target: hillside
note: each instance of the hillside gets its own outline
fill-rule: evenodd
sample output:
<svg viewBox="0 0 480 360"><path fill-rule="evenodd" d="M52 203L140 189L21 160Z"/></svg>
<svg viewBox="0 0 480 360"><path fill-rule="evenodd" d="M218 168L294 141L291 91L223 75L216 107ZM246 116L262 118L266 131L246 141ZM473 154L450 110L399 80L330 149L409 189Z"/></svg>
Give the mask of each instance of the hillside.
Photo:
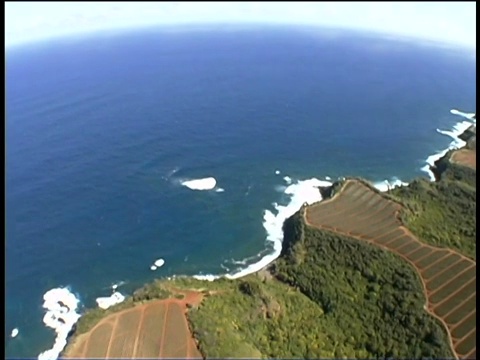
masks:
<svg viewBox="0 0 480 360"><path fill-rule="evenodd" d="M201 294L202 302L192 303L184 302L185 312L175 322L183 323L182 316L186 316L190 330L203 357L296 358L374 358L383 357L406 358L471 358L476 356L476 169L452 158L456 152L450 151L435 166L436 182L419 179L406 186L381 193L362 179L349 179L335 184L330 191L322 190L329 199L301 209L285 222L282 255L264 271L236 280L219 279L210 283L185 277L157 281L136 292L127 302L105 312L96 308L80 319L72 344L76 343L81 335L93 337L93 328L108 314L167 298L178 297L179 289L194 290ZM149 331L149 336L162 345L169 327L176 328L173 322ZM472 151L475 135L470 135L466 149ZM124 338L125 344L138 343L133 336ZM66 358L72 354L73 344L64 351ZM182 355L194 356L193 350Z"/></svg>

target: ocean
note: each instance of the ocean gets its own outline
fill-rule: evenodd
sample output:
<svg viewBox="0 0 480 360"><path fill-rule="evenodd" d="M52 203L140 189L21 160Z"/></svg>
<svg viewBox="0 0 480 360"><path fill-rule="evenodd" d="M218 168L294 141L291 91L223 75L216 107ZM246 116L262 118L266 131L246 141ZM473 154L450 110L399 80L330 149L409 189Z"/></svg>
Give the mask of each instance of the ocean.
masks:
<svg viewBox="0 0 480 360"><path fill-rule="evenodd" d="M321 200L314 186L345 176L361 176L375 183L410 181L416 177L430 177L423 169L429 156L449 147L452 127L465 119L449 112L454 108L469 113L476 111L476 60L473 51L377 35L314 28L260 27L191 29L147 29L55 40L8 49L6 53L6 352L7 358L36 357L53 346L57 333L45 324L44 294L51 289L66 287L79 301L78 313L97 305L95 299L111 295L114 283L124 296L154 278L178 275L242 275L272 260L279 251L282 221L305 201ZM154 271L150 267L160 257L166 264ZM9 337L13 328L19 329L17 337ZM212 178L195 184L187 181Z"/></svg>

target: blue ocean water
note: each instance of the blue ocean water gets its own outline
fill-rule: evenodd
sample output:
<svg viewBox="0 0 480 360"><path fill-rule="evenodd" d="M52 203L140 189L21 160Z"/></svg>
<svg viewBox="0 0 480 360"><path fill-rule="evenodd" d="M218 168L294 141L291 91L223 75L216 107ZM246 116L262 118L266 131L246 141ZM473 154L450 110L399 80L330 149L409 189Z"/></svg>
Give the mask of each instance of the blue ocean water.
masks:
<svg viewBox="0 0 480 360"><path fill-rule="evenodd" d="M348 32L298 28L254 28L241 30L181 31L147 30L114 35L107 34L31 45L6 51L6 329L19 328L19 336L6 342L6 357L35 357L52 346L56 334L43 323L43 293L53 288L68 285L86 307L95 305L96 297L111 295L110 285L123 280L126 284L118 289L126 295L152 278L181 274L220 274L237 269L234 261L254 262L271 250L263 223L265 210L274 211L273 203L289 204L284 175L296 182L304 179L360 175L374 182L396 178L406 181L426 174L420 170L428 156L446 147L451 139L437 133L436 128L449 129L459 120L448 111L453 108L474 112L476 103L476 58L466 51ZM192 190L181 185L182 181L213 176L224 192ZM149 266L160 256L167 263L153 273Z"/></svg>

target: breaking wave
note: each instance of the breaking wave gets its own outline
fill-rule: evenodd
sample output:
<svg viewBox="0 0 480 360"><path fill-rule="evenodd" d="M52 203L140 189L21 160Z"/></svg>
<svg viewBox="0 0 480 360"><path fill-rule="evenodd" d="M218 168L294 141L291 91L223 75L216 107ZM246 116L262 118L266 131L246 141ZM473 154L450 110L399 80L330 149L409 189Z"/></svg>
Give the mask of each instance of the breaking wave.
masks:
<svg viewBox="0 0 480 360"><path fill-rule="evenodd" d="M120 303L124 301L125 300L125 296L118 292L114 292L111 296L107 297L100 297L96 299L96 301L99 307L103 309L107 309L112 306Z"/></svg>
<svg viewBox="0 0 480 360"><path fill-rule="evenodd" d="M54 329L57 335L53 347L46 351L41 353L38 357L39 360L56 360L67 344L67 339L75 324L81 316L81 315L76 312L79 301L73 293L67 288L55 288L46 292L43 297L44 300L43 307L47 310L43 320L46 326Z"/></svg>
<svg viewBox="0 0 480 360"><path fill-rule="evenodd" d="M408 183L396 178L393 178L391 181L387 180L385 180L381 182L374 183L375 188L382 192L385 192L394 188L402 186L408 186Z"/></svg>
<svg viewBox="0 0 480 360"><path fill-rule="evenodd" d="M266 231L267 235L266 241L273 245L273 251L263 257L258 261L252 264L248 265L248 259L237 261L231 260L232 264L246 265L246 267L238 271L221 275L203 274L195 275L194 278L201 280L212 281L221 277L225 277L230 279L234 279L242 277L258 271L266 266L279 257L282 249L283 231L283 225L285 220L299 210L301 206L305 203L311 204L322 200L318 186L332 186L331 178L326 176L324 181L315 178L295 182L288 176L284 176L283 179L286 185L278 185L274 188L279 192L283 192L290 197L290 202L284 206L273 203L274 210L265 210L263 221L263 225ZM463 147L466 143L457 137L475 123L475 113L465 113L455 109L451 109L451 114L462 116L470 121L462 121L453 126L452 130L448 131L442 130L436 130L442 134L451 137L452 141L448 148L427 158L427 165L421 169L430 174L430 178L433 182L435 179L430 169L434 162L440 158L450 149ZM396 187L409 185L408 183L396 178L374 183L374 185L380 192L385 192ZM280 170L276 170L275 174L280 175Z"/></svg>
<svg viewBox="0 0 480 360"><path fill-rule="evenodd" d="M235 272L222 275L203 274L194 276L195 279L212 281L221 277L225 277L229 279L236 279L254 273L263 268L279 257L282 249L283 233L283 225L285 220L297 212L301 207L305 203L311 204L322 200L318 187L332 186L332 182L313 178L295 182L289 177L285 175L284 180L289 185L284 188L284 193L290 197L290 202L286 205L273 204L273 210L268 209L264 211L263 224L267 235L266 240L270 245L273 245L273 251L262 257L259 261L249 265L247 267ZM236 261L236 263L242 264L246 264L246 261Z"/></svg>
<svg viewBox="0 0 480 360"><path fill-rule="evenodd" d="M436 161L443 157L449 150L457 149L462 147L466 145L466 142L460 139L458 136L468 129L471 125L476 124L474 117L476 113L465 113L455 109L451 109L451 114L460 116L464 118L468 119L468 121L461 121L455 124L452 128L452 130L443 130L437 129L437 132L448 137L452 138L452 140L448 147L445 149L427 157L426 161L426 165L421 168L421 170L427 173L431 181L435 181L435 176L431 169L434 165Z"/></svg>
<svg viewBox="0 0 480 360"><path fill-rule="evenodd" d="M216 179L213 177L208 177L206 178L183 181L182 180L181 185L185 186L192 190L211 190L215 188L216 184Z"/></svg>

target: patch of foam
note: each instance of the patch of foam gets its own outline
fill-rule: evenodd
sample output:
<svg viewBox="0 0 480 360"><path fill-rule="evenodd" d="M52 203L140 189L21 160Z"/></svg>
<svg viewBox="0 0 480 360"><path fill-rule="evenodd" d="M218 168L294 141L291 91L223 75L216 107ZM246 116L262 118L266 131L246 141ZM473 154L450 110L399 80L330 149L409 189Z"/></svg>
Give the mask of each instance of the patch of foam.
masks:
<svg viewBox="0 0 480 360"><path fill-rule="evenodd" d="M233 259L229 261L231 262L231 263L235 265L246 265L247 261L245 259L243 260L238 260L240 261L236 260Z"/></svg>
<svg viewBox="0 0 480 360"><path fill-rule="evenodd" d="M223 276L217 275L208 274L206 275L195 275L192 277L198 280L205 281L209 281L211 282L222 277Z"/></svg>
<svg viewBox="0 0 480 360"><path fill-rule="evenodd" d="M19 333L19 332L18 328L14 328L11 332L11 338L15 338Z"/></svg>
<svg viewBox="0 0 480 360"><path fill-rule="evenodd" d="M393 179L392 181L386 180L374 184L375 188L382 192L385 192L394 188L402 186L408 186L408 183L402 181L398 179Z"/></svg>
<svg viewBox="0 0 480 360"><path fill-rule="evenodd" d="M454 115L458 115L469 119L475 121L474 117L475 115L475 113L465 113L456 109L451 109L450 112Z"/></svg>
<svg viewBox="0 0 480 360"><path fill-rule="evenodd" d="M226 265L222 264L220 264L220 267L226 271L229 272L230 270Z"/></svg>
<svg viewBox="0 0 480 360"><path fill-rule="evenodd" d="M100 297L96 299L96 301L99 307L103 309L107 309L112 306L120 303L124 301L126 299L125 298L122 294L118 292L114 292L110 297Z"/></svg>
<svg viewBox="0 0 480 360"><path fill-rule="evenodd" d="M165 264L165 260L160 258L158 259L154 262L154 266L159 267L163 266Z"/></svg>
<svg viewBox="0 0 480 360"><path fill-rule="evenodd" d="M44 301L43 306L47 311L43 319L44 323L49 327L55 330L57 335L53 347L46 351L41 353L38 357L39 360L56 360L67 344L67 339L68 335L78 320L81 316L76 311L79 301L67 288L55 288L46 292L43 297Z"/></svg>
<svg viewBox="0 0 480 360"><path fill-rule="evenodd" d="M114 289L114 291L119 287L127 283L123 281L118 281L120 282L114 283L111 287L113 291Z"/></svg>
<svg viewBox="0 0 480 360"><path fill-rule="evenodd" d="M208 177L206 178L198 179L194 180L190 180L181 182L182 185L187 187L193 190L211 190L215 188L216 184L216 179L212 177Z"/></svg>

